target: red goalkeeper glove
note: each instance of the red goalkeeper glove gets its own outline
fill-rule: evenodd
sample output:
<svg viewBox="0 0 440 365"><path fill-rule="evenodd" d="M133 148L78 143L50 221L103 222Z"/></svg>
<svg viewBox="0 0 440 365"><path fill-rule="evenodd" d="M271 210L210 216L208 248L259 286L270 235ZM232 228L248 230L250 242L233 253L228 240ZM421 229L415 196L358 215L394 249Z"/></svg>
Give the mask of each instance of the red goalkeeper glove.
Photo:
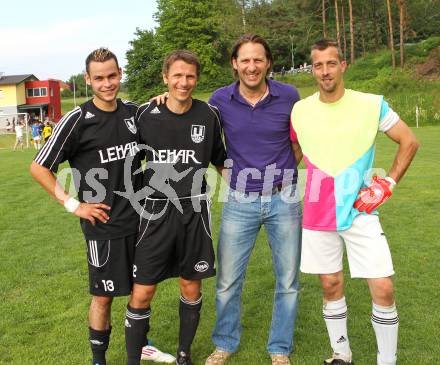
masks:
<svg viewBox="0 0 440 365"><path fill-rule="evenodd" d="M360 189L357 199L354 204L354 208L361 212L366 212L369 214L378 207L390 198L392 194L392 190L397 183L391 177L387 177L383 178L378 176L373 176L371 185L366 188Z"/></svg>

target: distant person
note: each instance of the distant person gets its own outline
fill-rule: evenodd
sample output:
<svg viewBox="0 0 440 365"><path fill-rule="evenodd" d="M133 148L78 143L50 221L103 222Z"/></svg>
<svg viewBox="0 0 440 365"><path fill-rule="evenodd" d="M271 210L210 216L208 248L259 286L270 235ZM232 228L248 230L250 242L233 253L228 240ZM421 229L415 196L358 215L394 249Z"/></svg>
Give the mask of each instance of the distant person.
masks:
<svg viewBox="0 0 440 365"><path fill-rule="evenodd" d="M39 127L39 131L40 137L42 137L43 127L44 129L44 124L43 122L39 120L38 123Z"/></svg>
<svg viewBox="0 0 440 365"><path fill-rule="evenodd" d="M382 96L345 89L343 78L346 65L336 41L324 39L314 44L311 51L312 67L320 91L294 105L292 112L292 142L299 142L303 152L307 173L303 220L301 272L319 275L323 293L323 314L333 353L323 364L344 365L354 364L347 331L347 306L344 294L343 249L345 244L351 277L367 279L372 299L372 310L371 321L376 336L378 365L395 365L397 360L398 318L395 302L392 278L394 271L389 245L378 218L377 208L391 197L393 190L408 168L418 148L418 143L412 131L391 108ZM373 165L377 132L381 132L400 145L387 177L374 176L371 181L367 177Z"/></svg>
<svg viewBox="0 0 440 365"><path fill-rule="evenodd" d="M36 150L40 150L41 148L41 133L40 135L41 129L40 124L38 120L35 120L33 124L31 126L32 140L33 138L34 147Z"/></svg>
<svg viewBox="0 0 440 365"><path fill-rule="evenodd" d="M15 129L16 137L15 145L14 145L13 149L15 152L19 144L21 147L22 152L24 147L23 142L23 136L24 124L20 119L15 126L14 129Z"/></svg>
<svg viewBox="0 0 440 365"><path fill-rule="evenodd" d="M284 65L281 70L281 76L284 77L286 72Z"/></svg>
<svg viewBox="0 0 440 365"><path fill-rule="evenodd" d="M92 365L106 365L106 352L109 345L112 328L111 323L111 308L114 297L130 295L132 286L133 261L139 217L128 199L116 193L126 191L123 174L132 186L139 189L140 179L134 173L140 166L137 128L135 122L136 104L116 98L120 88L122 73L115 55L106 48L100 48L90 53L86 60L86 81L91 87L94 93L93 98L65 115L57 125L52 136L37 155L31 165L31 174L41 186L69 212L80 218L81 227L86 241L89 278L89 290L92 298L89 310L89 339L93 358ZM78 172L81 178L77 187L79 200L68 194L58 183L54 174L63 161L69 161L70 167ZM151 346L146 346L144 355L147 359L160 362L169 362L175 360L173 356L164 353ZM127 172L124 166L127 158L134 158ZM95 171L91 178L90 171Z"/></svg>
<svg viewBox="0 0 440 365"><path fill-rule="evenodd" d="M51 135L52 133L52 127L48 121L46 121L46 122L43 129L42 135L43 135L44 142L45 144Z"/></svg>
<svg viewBox="0 0 440 365"><path fill-rule="evenodd" d="M272 80L274 80L274 72L272 71L270 71L269 75L269 79Z"/></svg>
<svg viewBox="0 0 440 365"><path fill-rule="evenodd" d="M15 128L15 118L12 119L12 123L8 120L10 119L6 119L6 131L10 132L14 132Z"/></svg>

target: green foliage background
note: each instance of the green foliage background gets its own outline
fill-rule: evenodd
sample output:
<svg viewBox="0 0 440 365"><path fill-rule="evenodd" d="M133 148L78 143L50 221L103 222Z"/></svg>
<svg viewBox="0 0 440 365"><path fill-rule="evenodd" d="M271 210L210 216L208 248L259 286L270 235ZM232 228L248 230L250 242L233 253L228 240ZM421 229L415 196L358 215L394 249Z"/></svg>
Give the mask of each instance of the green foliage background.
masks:
<svg viewBox="0 0 440 365"><path fill-rule="evenodd" d="M160 74L162 62L166 54L172 50L182 48L196 52L201 60L202 68L202 75L199 81L199 90L210 90L227 84L233 81L229 63L229 51L239 36L247 32L260 34L269 42L274 56L274 70L278 72L283 66L287 71L292 65L292 52L296 68L305 62L310 63L309 52L311 44L323 36L322 11L322 1L312 0L157 0L158 8L155 16L158 24L156 29L138 29L127 53L128 64L126 70L128 91L131 99L141 102L164 90ZM388 32L386 2L382 0L352 0L354 24L356 63L373 51L384 49L388 46ZM404 31L406 40L413 43L437 34L440 27L440 0L406 0L408 21ZM325 0L326 28L328 37L336 38L335 8L333 0ZM340 19L341 39L345 33L348 53L350 41L347 0L339 0L339 18L344 7L345 29ZM396 2L392 1L394 33L394 43L399 44L399 18ZM383 50L383 62L375 66L379 68L391 62L389 51ZM357 79L372 79L378 69L357 75ZM409 53L411 48L407 47Z"/></svg>

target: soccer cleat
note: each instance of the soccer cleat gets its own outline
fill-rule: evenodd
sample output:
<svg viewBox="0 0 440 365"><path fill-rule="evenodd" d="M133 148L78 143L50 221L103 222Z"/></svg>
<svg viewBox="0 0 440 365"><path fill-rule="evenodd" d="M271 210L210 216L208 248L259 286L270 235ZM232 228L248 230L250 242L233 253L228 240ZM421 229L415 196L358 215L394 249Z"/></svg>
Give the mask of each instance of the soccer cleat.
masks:
<svg viewBox="0 0 440 365"><path fill-rule="evenodd" d="M231 354L232 353L219 350L216 349L206 360L205 363L205 365L224 365L227 358L230 357Z"/></svg>
<svg viewBox="0 0 440 365"><path fill-rule="evenodd" d="M181 351L177 354L176 363L178 365L193 365L192 360L191 362L190 354L182 351Z"/></svg>
<svg viewBox="0 0 440 365"><path fill-rule="evenodd" d="M279 354L273 354L272 356L271 354L272 365L291 365L291 363L289 357L285 355Z"/></svg>
<svg viewBox="0 0 440 365"><path fill-rule="evenodd" d="M165 353L161 351L155 347L150 345L146 346L142 348L141 360L146 360L153 361L159 363L172 363L176 360L174 356L168 353Z"/></svg>
<svg viewBox="0 0 440 365"><path fill-rule="evenodd" d="M354 365L354 363L351 358L351 355L349 356L343 354L335 353L334 353L332 357L326 360L324 360L324 365Z"/></svg>

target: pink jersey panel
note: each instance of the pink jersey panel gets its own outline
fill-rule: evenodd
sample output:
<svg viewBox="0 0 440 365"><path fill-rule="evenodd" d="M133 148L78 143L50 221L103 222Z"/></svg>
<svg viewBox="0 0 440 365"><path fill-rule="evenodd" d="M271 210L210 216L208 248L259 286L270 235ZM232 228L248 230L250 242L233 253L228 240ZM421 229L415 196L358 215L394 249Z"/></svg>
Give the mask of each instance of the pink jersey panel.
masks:
<svg viewBox="0 0 440 365"><path fill-rule="evenodd" d="M307 179L305 191L304 204L303 227L307 229L318 230L337 230L336 209L336 204L334 190L334 178L321 170L310 162L308 158L304 155L304 160L307 167Z"/></svg>

